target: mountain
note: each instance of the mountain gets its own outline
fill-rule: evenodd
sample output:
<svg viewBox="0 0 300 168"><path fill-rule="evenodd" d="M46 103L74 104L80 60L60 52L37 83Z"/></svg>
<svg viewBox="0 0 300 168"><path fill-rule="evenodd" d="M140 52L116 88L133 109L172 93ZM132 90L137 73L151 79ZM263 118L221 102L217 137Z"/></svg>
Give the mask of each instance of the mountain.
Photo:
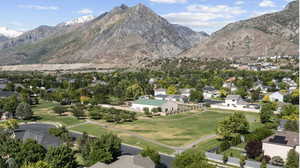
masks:
<svg viewBox="0 0 300 168"><path fill-rule="evenodd" d="M109 12L105 13L90 21L85 23L70 27L66 26L47 27L44 31L33 30L29 36L38 32L37 38L25 38L26 42L13 46L3 47L0 51L0 64L20 64L43 63L95 63L108 64L114 66L142 66L152 60L163 58L173 57L199 43L202 38L208 37L202 33L197 33L188 28L171 24L165 19L157 15L153 11L142 4L139 4L129 8L125 4L115 8ZM56 29L60 29L58 32Z"/></svg>
<svg viewBox="0 0 300 168"><path fill-rule="evenodd" d="M94 19L95 17L91 15L87 15L85 16L84 16L74 19L73 20L62 23L61 25L68 26L72 25L81 24L85 23Z"/></svg>
<svg viewBox="0 0 300 168"><path fill-rule="evenodd" d="M23 32L12 30L5 27L0 27L0 36L4 36L8 38L14 38L20 36Z"/></svg>
<svg viewBox="0 0 300 168"><path fill-rule="evenodd" d="M192 48L185 51L178 56L180 57L188 57L192 58L196 57L205 58L223 58L247 60L261 56L288 55L298 55L299 39L299 1L298 0L289 3L285 9L279 12L272 13L241 21L229 24L220 30L212 34L208 40Z"/></svg>

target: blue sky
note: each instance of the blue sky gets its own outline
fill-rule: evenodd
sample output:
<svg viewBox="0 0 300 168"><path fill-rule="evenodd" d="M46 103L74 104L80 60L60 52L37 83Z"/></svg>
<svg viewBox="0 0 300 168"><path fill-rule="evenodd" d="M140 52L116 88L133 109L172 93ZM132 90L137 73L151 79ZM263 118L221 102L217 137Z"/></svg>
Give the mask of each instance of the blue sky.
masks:
<svg viewBox="0 0 300 168"><path fill-rule="evenodd" d="M11 29L23 31L29 30L37 27L40 25L53 25L85 15L92 15L97 16L106 11L110 11L113 7L125 4L131 6L142 3L149 7L157 13L167 19L172 23L175 23L187 26L197 31L204 31L211 33L221 28L228 23L256 16L262 14L281 10L290 0L4 0L0 7L0 15L2 16L0 20L0 25Z"/></svg>

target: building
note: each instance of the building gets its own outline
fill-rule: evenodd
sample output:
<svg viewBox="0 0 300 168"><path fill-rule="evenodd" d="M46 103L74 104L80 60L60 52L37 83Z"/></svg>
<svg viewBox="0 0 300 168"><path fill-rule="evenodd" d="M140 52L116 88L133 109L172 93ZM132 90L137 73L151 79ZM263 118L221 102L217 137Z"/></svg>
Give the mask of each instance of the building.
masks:
<svg viewBox="0 0 300 168"><path fill-rule="evenodd" d="M140 155L133 155L135 156L128 155L124 155L120 157L119 156L118 160L110 164L106 164L99 162L89 168L155 168L156 166L154 162L148 157L144 157Z"/></svg>
<svg viewBox="0 0 300 168"><path fill-rule="evenodd" d="M284 102L284 95L282 93L278 92L275 92L269 95L269 97L270 101L275 102Z"/></svg>
<svg viewBox="0 0 300 168"><path fill-rule="evenodd" d="M244 111L251 112L260 112L260 106L257 104L251 104L243 100L241 96L237 95L228 95L226 98L224 103L214 104L211 105L212 108L216 108L230 110Z"/></svg>
<svg viewBox="0 0 300 168"><path fill-rule="evenodd" d="M167 95L167 90L162 88L158 88L160 89L154 89L154 96L161 95Z"/></svg>
<svg viewBox="0 0 300 168"><path fill-rule="evenodd" d="M190 97L192 89L193 90L195 89L184 88L186 89L179 89L179 91L181 96Z"/></svg>
<svg viewBox="0 0 300 168"><path fill-rule="evenodd" d="M203 95L204 99L208 99L215 98L220 96L220 92L218 90L211 86L207 86L203 88Z"/></svg>
<svg viewBox="0 0 300 168"><path fill-rule="evenodd" d="M154 99L159 100L173 101L182 103L186 103L188 101L188 97L187 97L183 95L156 95L154 98Z"/></svg>
<svg viewBox="0 0 300 168"><path fill-rule="evenodd" d="M178 108L178 106L176 102L172 101L161 100L151 99L139 99L135 101L134 101L131 106L132 109L142 112L144 111L144 109L148 108L150 112L154 109L160 109L161 112L159 113L162 115L172 114L177 112Z"/></svg>
<svg viewBox="0 0 300 168"><path fill-rule="evenodd" d="M294 149L299 153L299 133L295 132L285 131L279 131L281 132L277 132L276 134L269 137L268 137L262 141L263 143L263 147L264 155L267 155L271 157L271 158L275 156L279 156L283 159L285 160L287 159L287 155L289 151L289 150Z"/></svg>

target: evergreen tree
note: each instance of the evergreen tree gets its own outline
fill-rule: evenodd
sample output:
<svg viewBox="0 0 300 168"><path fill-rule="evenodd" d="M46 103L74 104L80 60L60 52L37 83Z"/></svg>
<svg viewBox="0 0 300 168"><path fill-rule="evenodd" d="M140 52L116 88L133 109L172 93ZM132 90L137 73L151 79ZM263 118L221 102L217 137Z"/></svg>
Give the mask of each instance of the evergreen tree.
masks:
<svg viewBox="0 0 300 168"><path fill-rule="evenodd" d="M298 168L299 166L299 155L296 151L295 149L291 149L288 153L287 161L285 167L286 168Z"/></svg>

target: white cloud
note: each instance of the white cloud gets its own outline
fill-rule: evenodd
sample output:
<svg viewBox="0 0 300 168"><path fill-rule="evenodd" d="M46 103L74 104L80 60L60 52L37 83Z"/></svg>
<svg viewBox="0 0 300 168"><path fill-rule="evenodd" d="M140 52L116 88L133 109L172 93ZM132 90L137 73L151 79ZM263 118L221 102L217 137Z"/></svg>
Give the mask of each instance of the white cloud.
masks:
<svg viewBox="0 0 300 168"><path fill-rule="evenodd" d="M262 0L259 4L260 7L275 7L276 6L274 2L271 0Z"/></svg>
<svg viewBox="0 0 300 168"><path fill-rule="evenodd" d="M191 5L187 7L187 10L191 12L198 12L211 13L215 13L227 15L237 15L246 13L246 10L244 10L239 7L232 7L225 5L208 6L202 5Z"/></svg>
<svg viewBox="0 0 300 168"><path fill-rule="evenodd" d="M235 5L241 5L245 3L244 1L240 0L239 0L235 2Z"/></svg>
<svg viewBox="0 0 300 168"><path fill-rule="evenodd" d="M85 15L90 14L91 14L94 12L90 9L84 8L86 9L82 9L77 12L80 14L87 14Z"/></svg>
<svg viewBox="0 0 300 168"><path fill-rule="evenodd" d="M48 6L34 5L18 5L19 8L25 8L37 10L59 10L59 7L55 6Z"/></svg>
<svg viewBox="0 0 300 168"><path fill-rule="evenodd" d="M237 20L236 17L242 14L247 13L247 11L241 8L236 6L232 7L225 5L208 6L202 5L191 5L186 8L186 11L182 12L174 13L169 13L162 16L172 23L187 26L195 30L199 31L203 30L212 32L224 26L229 23L234 22L232 21Z"/></svg>
<svg viewBox="0 0 300 168"><path fill-rule="evenodd" d="M186 0L150 0L151 2L158 3L170 3L168 4L177 3L185 3L188 1Z"/></svg>

